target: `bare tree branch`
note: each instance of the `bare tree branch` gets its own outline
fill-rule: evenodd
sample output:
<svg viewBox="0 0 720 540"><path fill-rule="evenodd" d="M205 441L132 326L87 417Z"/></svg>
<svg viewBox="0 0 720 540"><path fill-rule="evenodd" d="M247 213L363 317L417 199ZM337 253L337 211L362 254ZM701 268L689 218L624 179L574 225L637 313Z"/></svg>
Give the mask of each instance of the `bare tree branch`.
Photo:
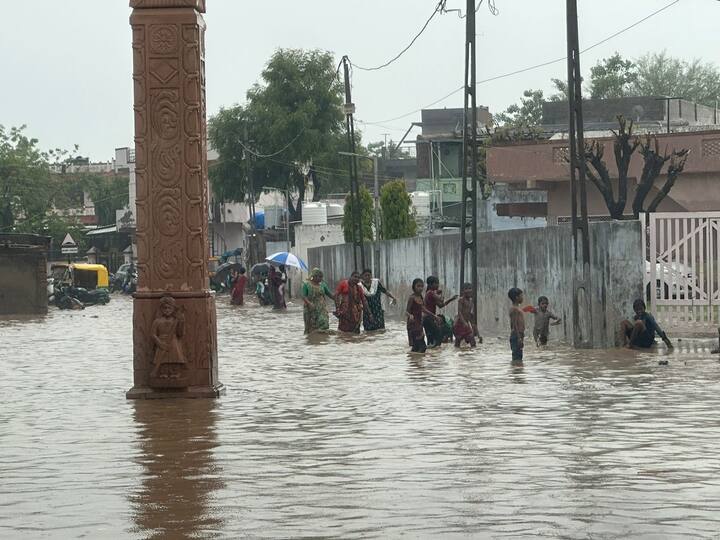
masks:
<svg viewBox="0 0 720 540"><path fill-rule="evenodd" d="M652 188L655 181L660 174L664 165L671 158L667 154L661 155L659 151L659 143L657 139L648 135L644 144L640 142L640 151L644 160L644 164L641 176L638 183L632 207L633 209L633 215L637 218L643 210L645 199Z"/></svg>
<svg viewBox="0 0 720 540"><path fill-rule="evenodd" d="M618 172L618 199L615 205L615 213L622 217L624 213L627 201L628 181L628 171L633 155L640 143L637 138L632 139L633 120L629 120L629 125L624 117L621 115L617 117L619 124L619 130L615 134L614 151Z"/></svg>
<svg viewBox="0 0 720 540"><path fill-rule="evenodd" d="M662 201L670 191L674 185L676 180L683 171L685 164L690 153L689 149L683 149L672 153L670 157L670 163L668 167L666 180L663 186L653 199L648 208L648 212L655 212Z"/></svg>

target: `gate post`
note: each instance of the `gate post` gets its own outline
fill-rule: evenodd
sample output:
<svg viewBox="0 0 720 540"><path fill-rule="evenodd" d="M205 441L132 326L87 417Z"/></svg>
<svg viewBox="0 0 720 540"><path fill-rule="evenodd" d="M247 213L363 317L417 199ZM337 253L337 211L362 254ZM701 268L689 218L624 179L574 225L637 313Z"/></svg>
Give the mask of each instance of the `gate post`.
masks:
<svg viewBox="0 0 720 540"><path fill-rule="evenodd" d="M138 280L133 312L134 387L126 393L126 398L217 397L225 391L218 379L215 300L208 281L208 196L204 56L205 0L130 0L132 36L136 157Z"/></svg>

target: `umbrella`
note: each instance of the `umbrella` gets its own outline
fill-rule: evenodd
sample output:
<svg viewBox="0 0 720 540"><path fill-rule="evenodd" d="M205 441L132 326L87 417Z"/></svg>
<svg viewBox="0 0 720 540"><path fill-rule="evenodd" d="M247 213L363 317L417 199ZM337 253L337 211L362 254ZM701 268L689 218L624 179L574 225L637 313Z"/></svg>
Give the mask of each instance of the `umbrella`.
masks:
<svg viewBox="0 0 720 540"><path fill-rule="evenodd" d="M289 266L297 268L302 271L309 272L308 268L304 261L295 255L291 253L287 252L278 252L267 257L265 260L273 264Z"/></svg>
<svg viewBox="0 0 720 540"><path fill-rule="evenodd" d="M251 269L251 274L252 276L257 275L266 275L269 273L269 269L270 265L267 263L259 263L254 265Z"/></svg>
<svg viewBox="0 0 720 540"><path fill-rule="evenodd" d="M212 278L212 282L219 286L225 283L232 270L240 271L240 269L244 267L239 263L224 263L218 267L213 277Z"/></svg>

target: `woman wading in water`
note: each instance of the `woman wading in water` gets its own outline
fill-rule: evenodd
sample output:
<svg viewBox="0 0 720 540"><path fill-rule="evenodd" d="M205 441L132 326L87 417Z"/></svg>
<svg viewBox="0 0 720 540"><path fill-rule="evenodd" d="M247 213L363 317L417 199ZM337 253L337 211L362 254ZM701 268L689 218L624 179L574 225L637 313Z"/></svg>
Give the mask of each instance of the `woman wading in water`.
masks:
<svg viewBox="0 0 720 540"><path fill-rule="evenodd" d="M389 297L392 304L396 300L392 294L383 286L379 279L373 278L371 270L365 269L362 274L362 280L360 284L362 288L368 304L368 310L363 312L363 327L365 331L371 331L380 330L385 328L384 315L381 298L382 293Z"/></svg>
<svg viewBox="0 0 720 540"><path fill-rule="evenodd" d="M311 272L308 280L303 283L301 294L303 299L304 307L304 312L305 334L310 334L314 332L327 332L329 329L329 316L325 298L335 299L328 286L323 280L323 273L318 268L314 268Z"/></svg>
<svg viewBox="0 0 720 540"><path fill-rule="evenodd" d="M348 280L343 280L338 286L336 293L336 297L337 309L336 313L339 320L338 325L338 330L342 332L353 333L360 333L360 328L363 318L363 311L369 312L368 304L363 290L359 284L360 280L360 275L358 271L353 272ZM374 320L372 313L369 313L370 321Z"/></svg>

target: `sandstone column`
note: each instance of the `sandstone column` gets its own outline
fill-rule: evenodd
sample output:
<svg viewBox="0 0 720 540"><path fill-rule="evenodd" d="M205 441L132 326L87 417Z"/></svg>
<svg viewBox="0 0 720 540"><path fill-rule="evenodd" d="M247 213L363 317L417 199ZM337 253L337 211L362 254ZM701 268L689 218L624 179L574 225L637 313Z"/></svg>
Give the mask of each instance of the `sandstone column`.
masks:
<svg viewBox="0 0 720 540"><path fill-rule="evenodd" d="M215 397L223 393L224 387L218 380L215 303L208 281L208 200L204 62L205 0L130 0L132 36L136 159L138 288L134 298L133 334L134 354L134 387L126 393L128 398L188 397Z"/></svg>

